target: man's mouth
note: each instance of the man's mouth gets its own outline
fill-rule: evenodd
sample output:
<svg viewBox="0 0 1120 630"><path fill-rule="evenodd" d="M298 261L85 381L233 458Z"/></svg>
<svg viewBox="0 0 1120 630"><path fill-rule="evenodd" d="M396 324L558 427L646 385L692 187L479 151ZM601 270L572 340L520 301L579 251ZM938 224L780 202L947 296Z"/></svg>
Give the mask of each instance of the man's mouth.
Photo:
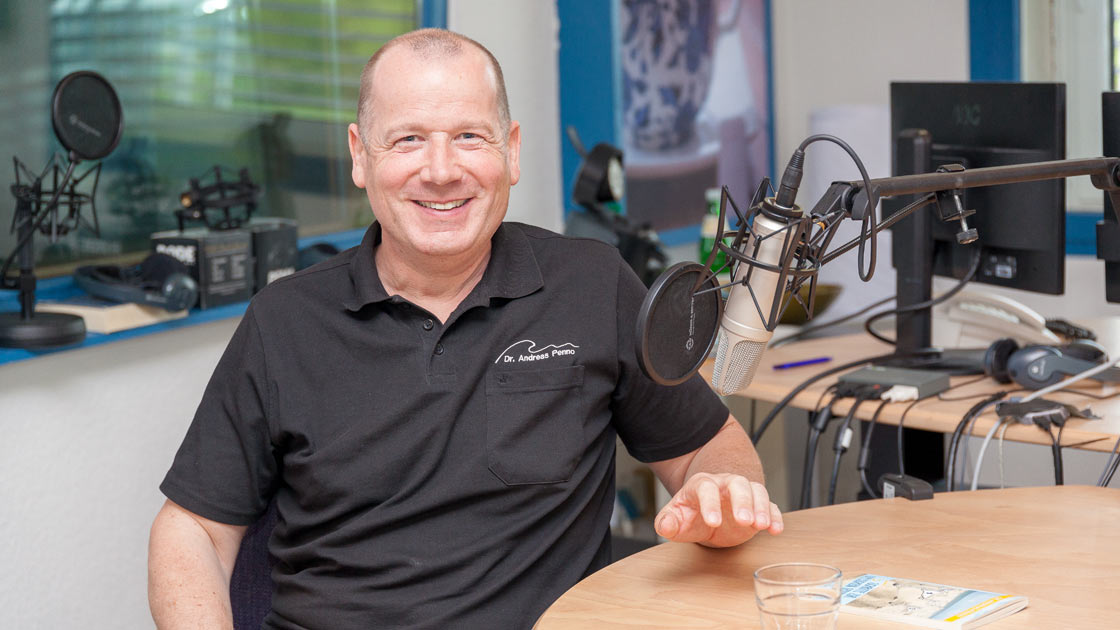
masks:
<svg viewBox="0 0 1120 630"><path fill-rule="evenodd" d="M450 210L460 207L466 203L469 199L462 199L446 202L436 202L415 200L416 203L427 208L437 210Z"/></svg>

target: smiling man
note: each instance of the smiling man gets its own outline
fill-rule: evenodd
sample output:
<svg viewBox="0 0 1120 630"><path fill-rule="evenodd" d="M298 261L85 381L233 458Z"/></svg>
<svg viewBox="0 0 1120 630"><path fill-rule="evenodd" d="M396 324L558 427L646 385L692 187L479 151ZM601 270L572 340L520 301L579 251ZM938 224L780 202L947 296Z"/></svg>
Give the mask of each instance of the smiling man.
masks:
<svg viewBox="0 0 1120 630"><path fill-rule="evenodd" d="M149 598L158 627L230 627L229 579L243 533L274 501L280 518L270 540L275 590L265 628L525 628L570 585L608 563L616 435L675 495L656 519L657 531L671 540L718 546L739 545L760 531L781 532L781 515L768 499L756 453L741 428L714 394L697 378L673 389L655 385L636 366L633 335L644 288L613 247L504 221L511 186L519 181L520 126L510 118L501 71L491 54L474 41L439 29L407 33L382 47L363 71L358 123L349 126L354 183L365 189L376 220L359 246L317 266L272 283L255 297L212 378L162 489L168 499L151 528Z"/></svg>

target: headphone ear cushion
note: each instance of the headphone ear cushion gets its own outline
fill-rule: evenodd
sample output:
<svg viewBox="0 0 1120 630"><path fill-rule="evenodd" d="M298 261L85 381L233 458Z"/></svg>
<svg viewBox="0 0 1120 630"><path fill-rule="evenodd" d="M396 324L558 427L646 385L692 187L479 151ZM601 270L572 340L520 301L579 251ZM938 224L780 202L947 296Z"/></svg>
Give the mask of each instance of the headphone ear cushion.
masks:
<svg viewBox="0 0 1120 630"><path fill-rule="evenodd" d="M162 286L166 280L174 274L189 275L189 271L183 263L172 256L161 253L155 253L146 257L139 265L139 275L141 282L155 286Z"/></svg>
<svg viewBox="0 0 1120 630"><path fill-rule="evenodd" d="M298 268L302 270L328 259L339 253L339 249L333 245L323 242L318 242L299 250L298 255Z"/></svg>
<svg viewBox="0 0 1120 630"><path fill-rule="evenodd" d="M995 340L988 348L984 357L984 372L999 383L1011 383L1011 378L1008 368L1008 362L1012 354L1019 349L1019 345L1012 337Z"/></svg>
<svg viewBox="0 0 1120 630"><path fill-rule="evenodd" d="M198 286L196 281L189 275L185 273L173 273L163 281L160 291L167 301L165 309L173 311L184 310L194 306L198 298Z"/></svg>

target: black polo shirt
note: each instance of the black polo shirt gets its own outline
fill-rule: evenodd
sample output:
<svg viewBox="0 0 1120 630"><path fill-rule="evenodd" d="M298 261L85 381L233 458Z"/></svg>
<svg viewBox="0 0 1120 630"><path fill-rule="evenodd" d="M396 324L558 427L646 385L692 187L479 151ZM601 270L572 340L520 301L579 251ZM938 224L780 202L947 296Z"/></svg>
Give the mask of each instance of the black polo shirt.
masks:
<svg viewBox="0 0 1120 630"><path fill-rule="evenodd" d="M384 292L373 262L380 228L375 222L360 245L324 263L272 283L254 298L217 368L161 490L173 501L207 518L231 524L252 524L275 495L280 518L269 545L275 559L273 608L265 628L528 628L545 608L576 581L608 563L616 433L636 459L658 462L703 446L727 419L727 409L699 378L672 389L656 385L639 372L633 346L637 311L646 290L612 247L596 241L568 238L523 224L504 223L493 237L491 261L478 285L443 324L425 310Z"/></svg>

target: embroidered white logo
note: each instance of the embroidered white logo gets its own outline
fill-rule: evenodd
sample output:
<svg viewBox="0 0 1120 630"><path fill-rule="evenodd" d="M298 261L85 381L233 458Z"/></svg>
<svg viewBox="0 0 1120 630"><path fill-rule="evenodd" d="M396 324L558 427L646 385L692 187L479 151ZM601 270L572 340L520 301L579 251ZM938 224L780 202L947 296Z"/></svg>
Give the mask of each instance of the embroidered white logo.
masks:
<svg viewBox="0 0 1120 630"><path fill-rule="evenodd" d="M516 342L505 349L493 363L507 363L537 361L559 356L572 356L579 347L571 343L565 343L557 345L548 345L540 348L531 340L526 339Z"/></svg>

